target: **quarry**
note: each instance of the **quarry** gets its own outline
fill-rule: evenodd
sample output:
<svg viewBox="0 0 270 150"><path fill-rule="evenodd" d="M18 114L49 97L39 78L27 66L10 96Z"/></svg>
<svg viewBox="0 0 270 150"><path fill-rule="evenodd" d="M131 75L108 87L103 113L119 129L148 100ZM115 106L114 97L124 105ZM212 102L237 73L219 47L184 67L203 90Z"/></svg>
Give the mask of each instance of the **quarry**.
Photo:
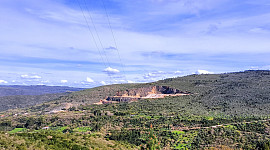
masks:
<svg viewBox="0 0 270 150"><path fill-rule="evenodd" d="M98 105L103 104L107 104L125 102L130 102L137 101L143 99L152 99L163 98L169 96L179 96L190 95L191 93L187 91L181 91L177 89L169 87L170 86L152 86L148 87L144 87L133 89L126 90L122 91L117 91L115 95L114 96L110 96L105 99L100 100L98 103L93 103Z"/></svg>

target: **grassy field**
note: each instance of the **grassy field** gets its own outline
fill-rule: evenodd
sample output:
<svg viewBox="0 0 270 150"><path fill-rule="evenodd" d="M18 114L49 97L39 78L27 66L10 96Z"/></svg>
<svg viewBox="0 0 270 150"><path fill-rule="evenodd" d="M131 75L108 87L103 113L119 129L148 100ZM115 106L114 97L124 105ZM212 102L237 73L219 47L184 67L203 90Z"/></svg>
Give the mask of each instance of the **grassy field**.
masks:
<svg viewBox="0 0 270 150"><path fill-rule="evenodd" d="M17 128L13 129L14 130L7 132L10 133L15 133L22 132L28 130L25 128Z"/></svg>

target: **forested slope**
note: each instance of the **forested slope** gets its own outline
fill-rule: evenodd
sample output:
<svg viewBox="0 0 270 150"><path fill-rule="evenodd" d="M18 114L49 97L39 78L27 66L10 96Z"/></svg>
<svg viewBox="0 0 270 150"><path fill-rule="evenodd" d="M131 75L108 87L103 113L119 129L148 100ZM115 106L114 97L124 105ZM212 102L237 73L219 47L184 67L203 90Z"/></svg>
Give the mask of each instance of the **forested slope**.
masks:
<svg viewBox="0 0 270 150"><path fill-rule="evenodd" d="M270 108L270 71L265 70L251 71L237 72L236 73L204 75L193 75L181 78L168 79L161 81L157 82L158 84L167 85L180 89L183 88L197 94L198 95L196 99L197 100L210 110L216 110L236 114L241 114L245 113L252 114L269 114L270 112L268 108Z"/></svg>
<svg viewBox="0 0 270 150"><path fill-rule="evenodd" d="M201 107L207 111L218 111L225 112L228 114L241 114L245 113L252 114L269 114L270 100L270 71L266 70L251 70L249 71L240 72L221 74L214 74L192 75L182 77L165 79L157 82L141 84L123 84L104 86L75 92L67 96L60 99L59 102L69 102L76 103L91 104L107 97L115 95L118 90L126 90L134 88L144 87L158 85L168 86L174 88L178 89L181 91L188 91L192 93L190 98L194 103L194 107L198 102Z"/></svg>

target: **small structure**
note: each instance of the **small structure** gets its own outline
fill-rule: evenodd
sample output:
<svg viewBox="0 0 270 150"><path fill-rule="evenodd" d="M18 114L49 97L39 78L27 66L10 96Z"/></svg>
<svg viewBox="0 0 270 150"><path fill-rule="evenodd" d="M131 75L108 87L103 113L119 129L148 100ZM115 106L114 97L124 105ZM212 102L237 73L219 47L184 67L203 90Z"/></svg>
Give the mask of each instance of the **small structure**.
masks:
<svg viewBox="0 0 270 150"><path fill-rule="evenodd" d="M41 129L47 130L51 127L48 126L46 126Z"/></svg>

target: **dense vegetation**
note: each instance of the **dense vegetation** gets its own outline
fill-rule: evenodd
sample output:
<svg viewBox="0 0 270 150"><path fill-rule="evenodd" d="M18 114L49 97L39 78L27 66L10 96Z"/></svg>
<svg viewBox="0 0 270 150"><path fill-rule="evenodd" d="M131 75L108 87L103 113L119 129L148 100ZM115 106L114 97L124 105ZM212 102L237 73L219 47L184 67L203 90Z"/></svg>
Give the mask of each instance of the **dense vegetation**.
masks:
<svg viewBox="0 0 270 150"><path fill-rule="evenodd" d="M128 145L129 144L124 145L120 143L117 143L113 141L107 140L100 138L100 135L96 134L88 134L68 133L64 133L57 131L50 130L46 131L42 131L28 132L23 132L15 134L8 134L0 133L0 149L5 149L32 150L40 149L41 150L53 149L60 150L66 149L79 150L100 149L104 149L108 150L115 149L123 150L128 149L135 149Z"/></svg>
<svg viewBox="0 0 270 150"><path fill-rule="evenodd" d="M221 111L226 110L227 113L240 114L247 113L252 114L257 113L261 115L262 113L269 114L270 109L268 109L270 106L270 71L258 70L260 71L254 71L250 70L250 71L232 73L224 74L215 74L193 75L182 77L175 78L171 78L152 83L142 84L124 84L105 86L75 92L66 97L62 97L58 102L68 102L84 104L91 104L107 97L108 96L112 96L119 90L124 90L141 87L146 87L152 85L162 85L167 86L178 89L181 91L188 91L192 93L196 98L196 102L201 103L209 109L207 110L217 110ZM231 110L228 113L228 107Z"/></svg>
<svg viewBox="0 0 270 150"><path fill-rule="evenodd" d="M77 92L61 98L57 100L23 110L15 110L2 113L3 117L0 120L1 139L0 148L11 149L83 149L87 148L98 149L178 149L269 149L270 143L270 112L269 114L270 75L270 71L245 71L247 72L213 75L194 75L178 78L167 79L155 83L141 84L130 84L106 86ZM100 105L90 105L94 101L105 96L109 96L119 89L124 90L149 85L165 85L185 91L189 91L194 94L178 97L166 97L162 99L151 99L141 100L137 102ZM78 104L64 111L56 113L50 113L46 110L64 102L76 103ZM49 130L41 129L46 126L50 126Z"/></svg>

